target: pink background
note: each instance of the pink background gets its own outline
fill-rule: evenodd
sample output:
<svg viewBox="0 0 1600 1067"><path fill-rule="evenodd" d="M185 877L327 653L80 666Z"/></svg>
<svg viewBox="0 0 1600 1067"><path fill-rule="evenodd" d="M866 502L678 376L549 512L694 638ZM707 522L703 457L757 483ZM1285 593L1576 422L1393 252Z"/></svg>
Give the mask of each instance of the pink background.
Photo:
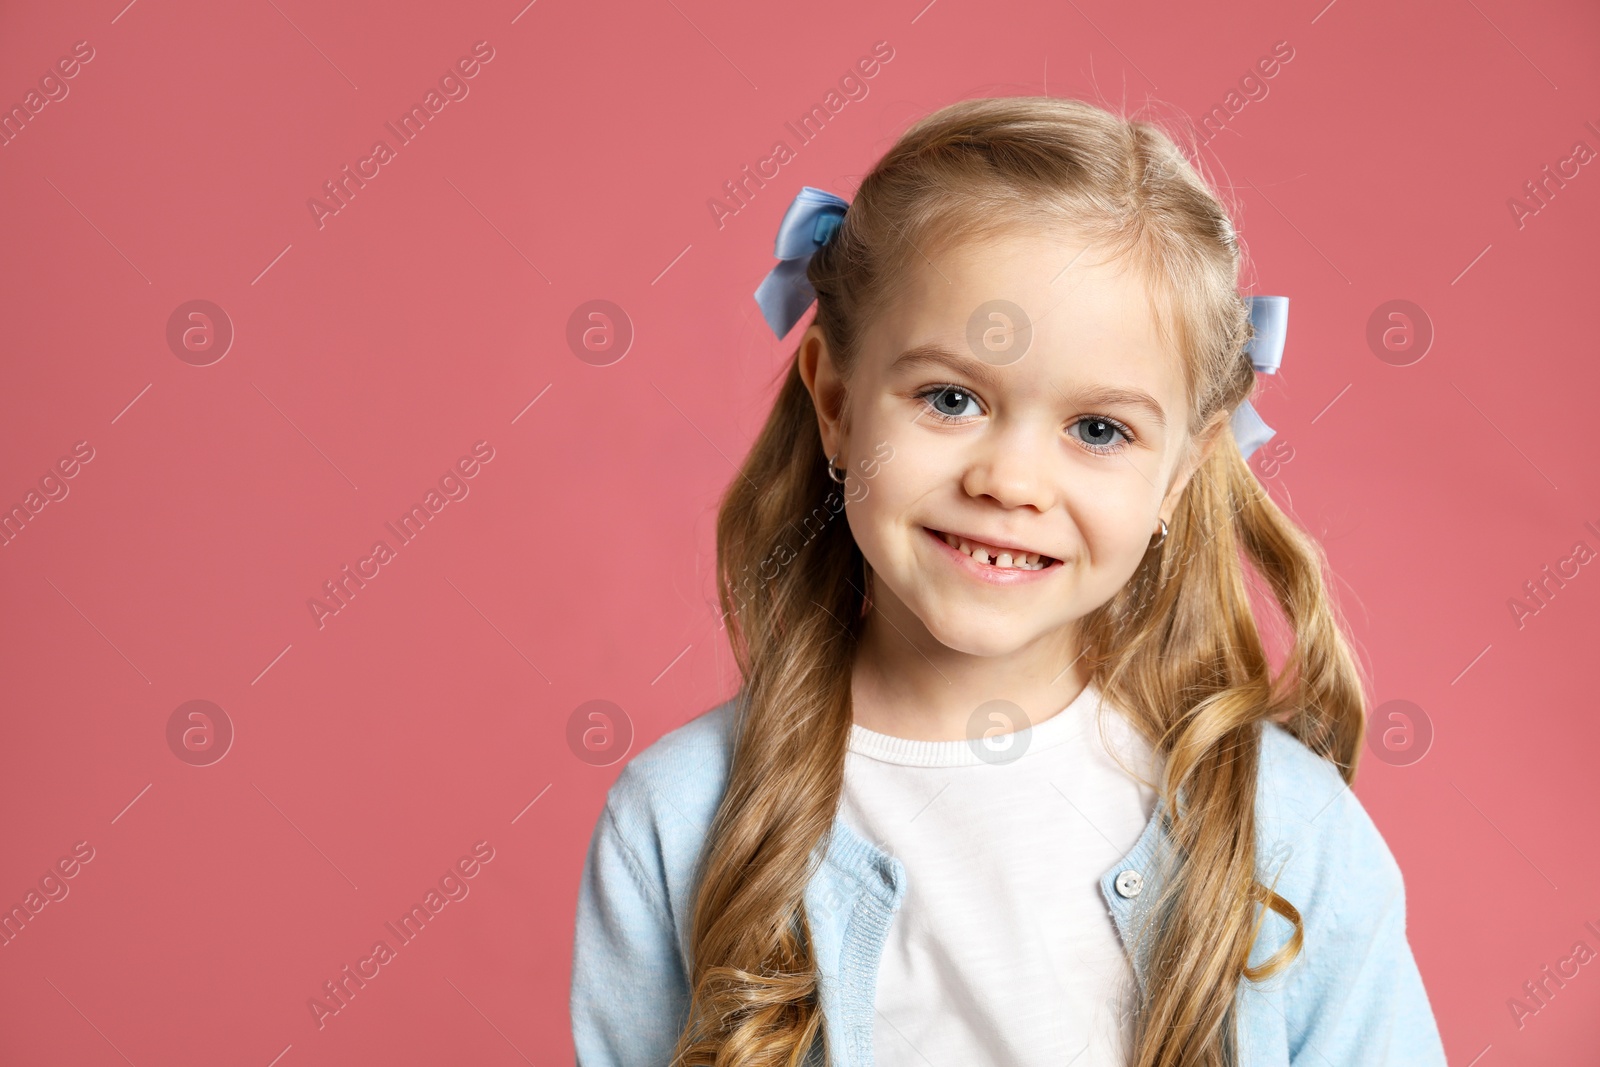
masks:
<svg viewBox="0 0 1600 1067"><path fill-rule="evenodd" d="M1453 1064L1589 1064L1600 1041L1600 962L1590 962L1519 1026L1507 1002L1600 928L1594 667L1600 566L1587 562L1520 624L1507 602L1582 542L1600 551L1593 319L1600 174L1590 162L1519 224L1507 202L1582 142L1600 150L1600 12L1587 3L1544 5L1536 19L1509 2L1242 4L1224 16L1195 5L941 3L758 5L689 0L624 5L200 3L11 4L0 23L0 103L15 105L82 39L95 54L0 152L5 357L0 395L0 507L66 487L0 549L4 690L0 905L16 906L80 840L94 855L0 952L0 1063L107 1064L571 1063L566 1000L578 872L605 790L629 755L732 693L738 679L716 621L712 577L715 503L758 428L791 348L770 336L750 295L770 267L776 223L802 183L847 195L911 119L964 96L1052 93L1199 119L1283 40L1294 54L1206 147L1252 256L1254 291L1292 296L1288 355L1257 405L1280 436L1256 461L1274 496L1325 542L1379 702L1411 700L1434 733L1427 752L1374 739L1356 789L1406 872L1411 937ZM320 1028L308 1004L479 841L494 852L454 902ZM480 40L494 50L468 87L320 228L307 205ZM492 456L412 542L320 627L307 605L482 440ZM596 367L567 346L568 317L594 298L619 304L636 334L622 359ZM1421 361L1392 366L1365 339L1374 310L1396 298L1419 304L1437 335ZM222 760L196 767L168 745L168 720L191 699L219 705L235 734ZM196 367L167 344L173 312L199 298L221 307L236 334L222 359ZM568 746L569 717L592 698L620 705L635 737L594 767ZM803 147L786 127L883 40L894 57ZM707 203L782 138L797 156L719 228ZM83 440L94 455L66 480L45 477Z"/></svg>

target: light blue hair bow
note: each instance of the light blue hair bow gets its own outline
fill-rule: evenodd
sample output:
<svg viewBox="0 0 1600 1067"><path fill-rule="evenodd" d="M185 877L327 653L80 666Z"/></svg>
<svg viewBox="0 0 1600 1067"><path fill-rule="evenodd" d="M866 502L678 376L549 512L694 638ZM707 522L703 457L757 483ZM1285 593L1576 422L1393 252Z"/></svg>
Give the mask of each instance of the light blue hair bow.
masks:
<svg viewBox="0 0 1600 1067"><path fill-rule="evenodd" d="M1285 345L1289 297L1284 296L1256 296L1247 298L1255 333L1245 350L1255 371L1274 375L1280 366ZM1234 411L1231 421L1232 431L1242 455L1247 459L1254 451L1273 437L1276 432L1264 422L1247 398Z"/></svg>
<svg viewBox="0 0 1600 1067"><path fill-rule="evenodd" d="M849 204L834 194L809 186L803 186L784 215L775 242L775 254L781 261L766 277L755 292L755 298L768 324L779 338L785 336L815 299L816 294L806 275L807 264L814 253L828 243L837 231Z"/></svg>
<svg viewBox="0 0 1600 1067"><path fill-rule="evenodd" d="M780 261L767 275L753 295L766 321L777 337L786 336L817 296L805 273L811 257L835 236L850 203L825 190L803 185L781 221L775 243L775 254ZM1283 296L1260 296L1247 298L1255 334L1245 350L1255 371L1274 375L1280 366L1286 338L1288 298ZM1275 435L1247 399L1234 411L1230 425L1243 457L1247 458Z"/></svg>

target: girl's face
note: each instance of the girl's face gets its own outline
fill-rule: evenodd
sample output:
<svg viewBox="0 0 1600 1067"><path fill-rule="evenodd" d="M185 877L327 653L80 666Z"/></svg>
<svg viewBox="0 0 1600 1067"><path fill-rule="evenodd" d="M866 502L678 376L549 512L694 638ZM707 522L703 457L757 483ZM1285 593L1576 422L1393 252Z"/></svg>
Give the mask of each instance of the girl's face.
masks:
<svg viewBox="0 0 1600 1067"><path fill-rule="evenodd" d="M984 656L1004 655L1053 635L1108 600L1128 581L1204 453L1197 440L1191 448L1181 361L1159 341L1145 285L1130 264L1104 264L1075 237L1029 233L961 244L931 264L919 256L906 295L871 325L848 387L839 380L816 325L801 338L801 372L817 406L825 452L850 474L846 510L851 532L874 573L874 608L916 643L919 628L953 650ZM1010 570L991 548L984 563L947 543L955 538L1009 550ZM1034 570L1015 567L1023 551L1050 558ZM850 407L848 436L838 416L846 393Z"/></svg>

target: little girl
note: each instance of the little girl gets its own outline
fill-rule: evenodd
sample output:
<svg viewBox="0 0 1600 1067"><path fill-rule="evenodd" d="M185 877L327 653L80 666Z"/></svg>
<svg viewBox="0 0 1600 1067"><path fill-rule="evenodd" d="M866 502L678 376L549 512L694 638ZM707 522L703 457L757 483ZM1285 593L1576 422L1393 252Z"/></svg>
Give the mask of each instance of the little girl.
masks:
<svg viewBox="0 0 1600 1067"><path fill-rule="evenodd" d="M787 212L776 244L780 262L756 298L780 338L817 301L770 417L721 505L717 533L720 606L743 680L738 695L666 734L631 760L610 790L586 856L578 906L570 1004L579 1067L943 1067L1192 1067L1446 1063L1406 932L1402 873L1350 789L1364 732L1363 682L1324 586L1322 551L1267 496L1244 460L1271 432L1247 404L1256 371L1277 369L1288 301L1239 295L1240 248L1225 208L1174 143L1156 127L1062 98L1004 98L961 101L913 125L846 200L806 187ZM1258 630L1247 578L1272 597L1291 644L1275 672Z"/></svg>

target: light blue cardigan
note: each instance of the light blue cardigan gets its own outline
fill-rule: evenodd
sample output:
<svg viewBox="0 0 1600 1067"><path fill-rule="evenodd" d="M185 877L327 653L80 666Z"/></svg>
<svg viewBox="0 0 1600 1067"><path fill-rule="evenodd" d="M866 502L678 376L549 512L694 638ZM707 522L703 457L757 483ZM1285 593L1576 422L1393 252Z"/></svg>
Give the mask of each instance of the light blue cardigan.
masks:
<svg viewBox="0 0 1600 1067"><path fill-rule="evenodd" d="M1387 1065L1433 1067L1446 1063L1434 1017L1406 936L1402 874L1375 825L1334 768L1279 725L1263 726L1257 797L1258 877L1268 884L1279 870L1276 891L1298 909L1305 927L1303 949L1288 969L1258 985L1241 979L1237 1002L1240 1067ZM726 784L734 727L734 700L729 700L666 734L629 761L609 791L586 854L578 901L570 995L571 1022L579 1067L666 1067L688 1009L687 940L691 915L695 866ZM836 818L826 850L804 894L817 960L827 1053L832 1067L871 1067L876 973L887 930L908 885L905 866ZM1161 801L1135 846L1100 879L1101 890L1124 944L1133 945L1138 922L1161 888L1156 860L1166 841ZM1256 966L1288 939L1289 923L1268 912L1249 961ZM1141 873L1142 885L1132 897L1117 891L1117 878L1129 870ZM1143 947L1129 955L1137 979L1144 982ZM1141 879L1123 878L1124 891Z"/></svg>

